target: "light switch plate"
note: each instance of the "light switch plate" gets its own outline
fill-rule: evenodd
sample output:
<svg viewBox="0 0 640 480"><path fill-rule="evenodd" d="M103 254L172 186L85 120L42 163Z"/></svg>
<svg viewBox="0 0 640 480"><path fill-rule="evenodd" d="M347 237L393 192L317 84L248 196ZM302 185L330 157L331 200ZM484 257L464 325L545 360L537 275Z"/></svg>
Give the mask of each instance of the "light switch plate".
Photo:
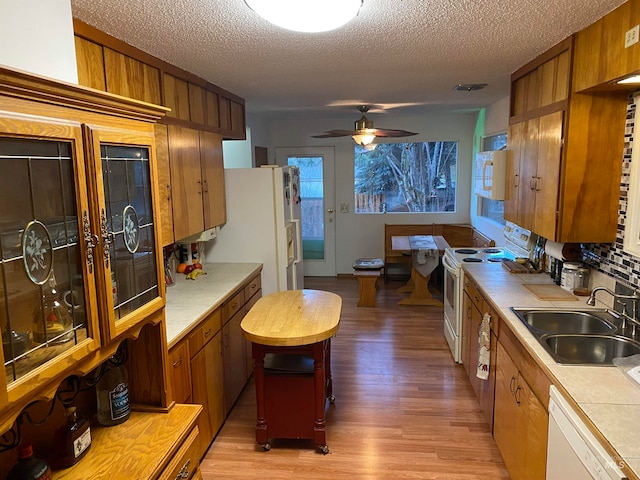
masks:
<svg viewBox="0 0 640 480"><path fill-rule="evenodd" d="M341 203L340 208L340 212L343 213L349 213L349 204L347 203Z"/></svg>
<svg viewBox="0 0 640 480"><path fill-rule="evenodd" d="M638 43L640 35L640 25L636 25L630 29L625 33L625 48L627 48L637 43Z"/></svg>

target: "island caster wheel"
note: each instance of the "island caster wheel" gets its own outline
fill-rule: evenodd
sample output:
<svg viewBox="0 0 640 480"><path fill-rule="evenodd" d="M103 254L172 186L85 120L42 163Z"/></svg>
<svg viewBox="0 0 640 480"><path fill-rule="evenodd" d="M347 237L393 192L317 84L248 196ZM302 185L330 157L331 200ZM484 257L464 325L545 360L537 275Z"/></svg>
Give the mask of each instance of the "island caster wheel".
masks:
<svg viewBox="0 0 640 480"><path fill-rule="evenodd" d="M271 448L270 444L268 443L267 443L263 445L263 449L265 452L270 450Z"/></svg>
<svg viewBox="0 0 640 480"><path fill-rule="evenodd" d="M330 404L334 404L335 402L335 397L333 394L329 396L329 400Z"/></svg>
<svg viewBox="0 0 640 480"><path fill-rule="evenodd" d="M327 445L325 445L321 447L320 450L323 455L325 455L329 453L329 449Z"/></svg>

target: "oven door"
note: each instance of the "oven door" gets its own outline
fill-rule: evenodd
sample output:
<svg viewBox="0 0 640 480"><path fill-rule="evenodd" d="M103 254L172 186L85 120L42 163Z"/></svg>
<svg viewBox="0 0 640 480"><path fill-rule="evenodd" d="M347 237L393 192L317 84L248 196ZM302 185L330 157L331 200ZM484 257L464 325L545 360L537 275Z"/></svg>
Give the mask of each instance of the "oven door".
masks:
<svg viewBox="0 0 640 480"><path fill-rule="evenodd" d="M461 363L461 343L462 307L461 303L462 285L462 277L463 273L461 269L453 265L447 255L444 255L442 261L444 268L444 333L455 362Z"/></svg>

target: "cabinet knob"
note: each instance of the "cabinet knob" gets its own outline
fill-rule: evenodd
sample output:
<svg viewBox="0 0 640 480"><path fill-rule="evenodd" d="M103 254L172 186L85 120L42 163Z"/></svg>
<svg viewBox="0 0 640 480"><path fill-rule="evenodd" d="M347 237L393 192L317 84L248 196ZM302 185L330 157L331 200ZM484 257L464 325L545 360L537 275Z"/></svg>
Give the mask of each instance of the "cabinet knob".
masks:
<svg viewBox="0 0 640 480"><path fill-rule="evenodd" d="M210 335L212 331L211 328L210 328L205 331L204 336L205 338L209 336Z"/></svg>
<svg viewBox="0 0 640 480"><path fill-rule="evenodd" d="M187 460L178 473L175 478L175 480L184 479L185 479L189 478L190 474L189 469L190 459L187 459Z"/></svg>

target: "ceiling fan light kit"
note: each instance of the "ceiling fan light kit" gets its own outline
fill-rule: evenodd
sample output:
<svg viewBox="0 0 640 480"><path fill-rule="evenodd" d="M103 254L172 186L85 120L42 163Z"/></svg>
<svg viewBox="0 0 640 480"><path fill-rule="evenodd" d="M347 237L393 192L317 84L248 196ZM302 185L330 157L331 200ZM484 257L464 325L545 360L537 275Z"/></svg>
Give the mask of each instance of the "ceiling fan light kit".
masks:
<svg viewBox="0 0 640 480"><path fill-rule="evenodd" d="M365 0L245 0L246 5L267 21L282 28L299 32L310 33L324 32L336 29L344 25L357 16Z"/></svg>
<svg viewBox="0 0 640 480"><path fill-rule="evenodd" d="M357 108L362 114L361 118L354 123L354 130L332 130L320 135L313 135L312 138L328 138L350 136L359 145L365 147L369 146L368 150L374 150L376 146L372 143L375 138L380 137L403 137L417 135L417 133L401 130L374 128L373 122L368 119L365 114L369 111L370 107L367 105L361 105Z"/></svg>

